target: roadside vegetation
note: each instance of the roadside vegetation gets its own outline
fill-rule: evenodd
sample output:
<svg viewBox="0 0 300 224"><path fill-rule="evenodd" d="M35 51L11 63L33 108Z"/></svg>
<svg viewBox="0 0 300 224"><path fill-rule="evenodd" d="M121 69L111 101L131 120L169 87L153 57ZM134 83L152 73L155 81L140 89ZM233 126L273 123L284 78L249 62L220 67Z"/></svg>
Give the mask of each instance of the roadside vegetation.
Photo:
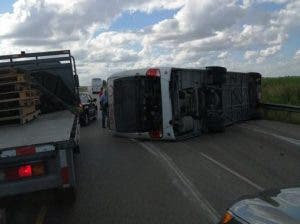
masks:
<svg viewBox="0 0 300 224"><path fill-rule="evenodd" d="M288 77L266 78L262 78L262 99L263 103L267 103L282 104L300 106L300 76L286 76ZM273 111L267 110L269 111L263 111L263 118L273 120L283 121L291 123L300 124L300 113L295 113L280 111Z"/></svg>
<svg viewBox="0 0 300 224"><path fill-rule="evenodd" d="M88 92L88 87L86 86L80 86L79 88L79 92Z"/></svg>

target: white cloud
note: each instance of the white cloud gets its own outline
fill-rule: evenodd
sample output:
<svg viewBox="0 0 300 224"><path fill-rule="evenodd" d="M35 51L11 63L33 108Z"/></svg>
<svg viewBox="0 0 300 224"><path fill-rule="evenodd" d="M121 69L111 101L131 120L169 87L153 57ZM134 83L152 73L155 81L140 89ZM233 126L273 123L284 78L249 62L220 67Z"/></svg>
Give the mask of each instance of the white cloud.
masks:
<svg viewBox="0 0 300 224"><path fill-rule="evenodd" d="M244 58L248 60L249 60L257 56L258 54L258 52L256 51L246 51L244 55Z"/></svg>
<svg viewBox="0 0 300 224"><path fill-rule="evenodd" d="M281 46L280 45L276 45L278 46L269 47L260 51L260 56L263 57L268 57L275 54L276 53L281 49Z"/></svg>
<svg viewBox="0 0 300 224"><path fill-rule="evenodd" d="M222 52L218 55L218 58L223 59L227 57L228 56L228 52L226 51Z"/></svg>
<svg viewBox="0 0 300 224"><path fill-rule="evenodd" d="M294 58L294 59L299 60L300 60L300 49L297 51L296 52Z"/></svg>
<svg viewBox="0 0 300 224"><path fill-rule="evenodd" d="M98 75L104 77L111 73L119 70L156 65L163 65L191 67L201 67L209 65L222 65L231 69L242 70L253 70L277 74L274 64L278 64L276 57L281 57L281 61L285 61L280 68L285 68L293 73L298 66L290 67L289 65L300 58L300 53L296 53L294 57L282 55L281 49L288 43L290 35L300 29L300 0L246 0L242 1L232 0L115 0L108 1L100 0L95 1L85 0L17 0L13 7L13 12L0 14L0 54L16 53L22 50L30 51L67 49L71 49L77 61L79 71L83 73L81 77L85 83L91 77ZM163 9L178 9L177 13L170 18L139 30L117 31L110 31L110 25L123 13L141 11L147 13ZM259 11L256 7L265 2L278 4L279 9L272 12ZM236 55L243 55L238 61Z"/></svg>

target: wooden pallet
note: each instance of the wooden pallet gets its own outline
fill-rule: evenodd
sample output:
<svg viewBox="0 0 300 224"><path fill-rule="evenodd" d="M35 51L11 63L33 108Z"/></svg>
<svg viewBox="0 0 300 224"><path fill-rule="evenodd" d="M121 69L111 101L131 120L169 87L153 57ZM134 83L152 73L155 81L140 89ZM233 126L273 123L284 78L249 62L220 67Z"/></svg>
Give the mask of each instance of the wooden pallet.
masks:
<svg viewBox="0 0 300 224"><path fill-rule="evenodd" d="M4 117L0 118L0 125L2 124L15 123L15 121L16 121L21 124L23 124L27 123L32 120L36 118L37 118L37 117L40 113L39 109L34 112L29 114L24 115L20 115Z"/></svg>
<svg viewBox="0 0 300 224"><path fill-rule="evenodd" d="M2 110L7 109L11 109L23 107L27 106L36 105L39 103L39 98L37 97L29 97L27 98L22 98L24 99L19 98L13 99L1 100L0 103L0 107Z"/></svg>
<svg viewBox="0 0 300 224"><path fill-rule="evenodd" d="M36 111L36 107L35 105L31 105L29 106L14 108L4 109L0 109L0 118L14 116L21 115L19 116L24 116L35 112Z"/></svg>
<svg viewBox="0 0 300 224"><path fill-rule="evenodd" d="M0 93L2 93L18 91L30 90L31 88L31 84L27 82L10 82L12 83L8 83L2 84L0 82Z"/></svg>
<svg viewBox="0 0 300 224"><path fill-rule="evenodd" d="M15 82L23 82L30 81L29 77L27 75L23 74L18 74L10 73L8 74L0 75L0 84L10 83Z"/></svg>
<svg viewBox="0 0 300 224"><path fill-rule="evenodd" d="M32 90L32 89L30 90L15 91L1 92L0 93L0 103L3 100L16 99L20 99L18 98L24 99L30 97L38 97L38 91L36 90Z"/></svg>

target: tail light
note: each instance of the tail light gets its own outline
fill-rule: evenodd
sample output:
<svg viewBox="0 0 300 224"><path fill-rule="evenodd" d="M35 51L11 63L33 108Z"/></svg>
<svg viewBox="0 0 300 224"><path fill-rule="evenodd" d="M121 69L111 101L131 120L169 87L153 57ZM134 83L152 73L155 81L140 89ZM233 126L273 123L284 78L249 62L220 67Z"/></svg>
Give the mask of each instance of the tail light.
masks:
<svg viewBox="0 0 300 224"><path fill-rule="evenodd" d="M62 168L61 169L61 173L62 181L64 185L67 184L69 184L69 172L68 167L64 167Z"/></svg>
<svg viewBox="0 0 300 224"><path fill-rule="evenodd" d="M150 68L148 71L147 69L146 76L151 77L160 77L160 70L155 68Z"/></svg>
<svg viewBox="0 0 300 224"><path fill-rule="evenodd" d="M18 177L23 178L27 177L31 177L32 175L32 169L31 165L25 165L27 166L23 166L19 167L18 172Z"/></svg>
<svg viewBox="0 0 300 224"><path fill-rule="evenodd" d="M157 130L149 132L150 137L154 139L160 139L162 136L162 132L160 130Z"/></svg>
<svg viewBox="0 0 300 224"><path fill-rule="evenodd" d="M223 217L221 222L219 223L222 224L229 224L233 218L232 214L228 211L227 211Z"/></svg>
<svg viewBox="0 0 300 224"><path fill-rule="evenodd" d="M17 167L8 168L3 172L4 174L4 179L7 180L11 181L20 179L43 175L45 172L44 166L43 163L34 163L36 164L25 165Z"/></svg>

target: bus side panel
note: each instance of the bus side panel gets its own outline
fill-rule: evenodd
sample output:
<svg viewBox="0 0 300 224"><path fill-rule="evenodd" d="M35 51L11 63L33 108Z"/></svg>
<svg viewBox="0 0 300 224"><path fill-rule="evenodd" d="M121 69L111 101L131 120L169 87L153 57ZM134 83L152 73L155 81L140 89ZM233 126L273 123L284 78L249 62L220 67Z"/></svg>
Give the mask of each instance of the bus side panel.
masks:
<svg viewBox="0 0 300 224"><path fill-rule="evenodd" d="M223 92L222 97L223 108L223 112L225 119L225 125L229 125L236 122L256 118L258 112L260 80L260 75L253 75L252 73L248 73L226 72L226 81L222 87Z"/></svg>

